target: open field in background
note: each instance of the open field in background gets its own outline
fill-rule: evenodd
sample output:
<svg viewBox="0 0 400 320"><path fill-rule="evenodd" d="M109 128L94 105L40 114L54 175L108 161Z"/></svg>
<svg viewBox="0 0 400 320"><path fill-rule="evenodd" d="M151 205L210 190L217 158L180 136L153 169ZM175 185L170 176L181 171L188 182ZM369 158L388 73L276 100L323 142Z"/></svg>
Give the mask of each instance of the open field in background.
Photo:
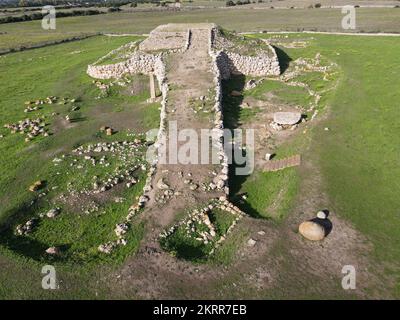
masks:
<svg viewBox="0 0 400 320"><path fill-rule="evenodd" d="M40 7L38 10L32 11L23 11L23 10L16 12L0 12L0 18L10 16L16 16L16 17L24 15L24 14L29 15L33 13L41 13L42 9ZM66 13L74 11L94 10L105 12L107 11L107 8L87 7L83 7L85 8L72 8L56 9L56 12L64 12Z"/></svg>
<svg viewBox="0 0 400 320"><path fill-rule="evenodd" d="M104 15L61 18L57 19L57 30L45 30L41 29L41 21L33 21L0 25L0 50L15 48L64 39L86 34L105 33L148 33L157 26L161 24L176 22L214 22L230 30L235 30L239 32L268 30L269 31L297 31L302 30L327 31L337 31L342 32L341 25L342 15L340 9L297 9L291 10L249 9L226 8L228 9L202 10L175 12L161 12L115 13ZM369 9L359 8L357 12L357 32L400 32L400 9L381 8L377 9Z"/></svg>

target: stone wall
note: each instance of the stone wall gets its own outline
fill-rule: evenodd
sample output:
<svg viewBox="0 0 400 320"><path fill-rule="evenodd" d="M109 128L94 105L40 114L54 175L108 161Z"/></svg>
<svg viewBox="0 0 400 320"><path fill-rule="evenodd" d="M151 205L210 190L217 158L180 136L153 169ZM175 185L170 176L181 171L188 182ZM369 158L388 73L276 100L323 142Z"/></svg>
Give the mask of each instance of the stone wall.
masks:
<svg viewBox="0 0 400 320"><path fill-rule="evenodd" d="M226 50L221 50L217 52L217 63L223 79L228 79L232 73L239 73L251 76L261 76L280 75L280 67L278 58L275 50L272 46L268 44L270 53L260 54L256 56L246 56ZM214 40L218 31L216 28L211 30L210 41L210 49L212 49Z"/></svg>
<svg viewBox="0 0 400 320"><path fill-rule="evenodd" d="M214 112L215 116L214 121L213 141L218 151L218 155L221 160L221 169L220 173L216 176L215 182L216 186L220 189L224 188L225 194L229 195L228 175L229 167L228 160L228 156L225 152L223 141L224 137L224 133L223 131L224 127L223 123L222 102L222 87L221 82L226 71L221 64L225 60L221 57L222 51L215 52L212 45L213 39L213 35L214 31L211 28L209 39L209 54L212 60L212 71L214 75L215 95Z"/></svg>
<svg viewBox="0 0 400 320"><path fill-rule="evenodd" d="M280 75L280 69L278 59L271 58L266 55L252 56L243 56L237 53L227 52L226 55L227 59L227 63L229 67L231 73L239 73L251 76L257 76Z"/></svg>
<svg viewBox="0 0 400 320"><path fill-rule="evenodd" d="M131 58L126 61L114 64L104 65L97 65L93 64L88 66L87 70L87 74L93 78L102 79L121 78L125 74L137 74L139 73L148 74L152 72L156 69L156 62L160 59L162 54L155 55L135 52Z"/></svg>

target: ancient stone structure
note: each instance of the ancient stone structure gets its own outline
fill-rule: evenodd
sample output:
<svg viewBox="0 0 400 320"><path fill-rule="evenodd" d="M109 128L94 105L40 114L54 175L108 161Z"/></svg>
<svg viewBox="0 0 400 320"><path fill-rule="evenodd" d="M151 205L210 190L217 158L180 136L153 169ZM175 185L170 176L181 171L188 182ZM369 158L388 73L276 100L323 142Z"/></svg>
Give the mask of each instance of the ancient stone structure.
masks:
<svg viewBox="0 0 400 320"><path fill-rule="evenodd" d="M114 50L91 65L87 67L87 74L94 78L101 79L121 78L124 74L135 74L139 73L148 74L152 72L156 72L156 64L160 62L164 53L188 50L186 49L190 46L191 32L189 27L186 32L178 31L170 32L173 26L172 24L160 26L152 31L149 37L138 45L138 49L134 53L128 60L116 64L98 65L107 57L121 50L121 48ZM215 25L210 25L210 49L215 50L217 64L221 74L222 79L228 79L230 75L240 73L252 76L280 75L280 71L279 60L273 47L268 44L268 52L262 52L255 56L246 56L236 52L232 52L226 49L219 50L215 48L214 43L218 37L222 37L218 29ZM132 47L138 44L135 42L123 46L123 48Z"/></svg>
<svg viewBox="0 0 400 320"><path fill-rule="evenodd" d="M221 81L228 78L233 74L242 73L247 75L256 76L276 75L280 74L279 61L273 48L269 45L268 52L262 52L254 56L246 56L239 53L217 48L214 44L215 40L222 36L217 27L212 24L192 25L169 25L161 26L152 31L149 37L138 45L136 49L126 61L107 65L101 65L97 63L105 60L100 58L96 63L88 66L87 72L89 76L100 79L120 78L127 74L147 74L156 77L162 95L160 117L160 125L154 148L161 151L166 140L167 126L166 120L167 114L166 110L169 89L167 81L164 58L171 52L184 52L190 48L194 51L196 47L191 48L191 44L193 33L198 37L198 32L208 32L208 54L211 58L211 71L214 76L215 97L213 110L214 114L214 134L213 145L218 151L221 166L210 185L210 189L229 194L228 175L228 157L225 153L223 142L222 86ZM151 163L143 194L139 199L138 203L130 208L125 221L129 222L138 210L149 201L158 164L158 160L156 156ZM124 244L123 232L120 232L121 226L117 226L119 241L107 243L99 246L100 251L108 253L117 245Z"/></svg>

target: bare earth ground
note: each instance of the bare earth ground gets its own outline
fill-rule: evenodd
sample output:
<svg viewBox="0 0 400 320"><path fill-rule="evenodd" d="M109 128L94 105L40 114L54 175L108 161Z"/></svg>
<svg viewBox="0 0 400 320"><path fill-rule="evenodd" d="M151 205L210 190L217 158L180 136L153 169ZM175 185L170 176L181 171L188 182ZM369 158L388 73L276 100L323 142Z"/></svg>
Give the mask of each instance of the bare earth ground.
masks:
<svg viewBox="0 0 400 320"><path fill-rule="evenodd" d="M148 221L148 232L138 253L115 273L105 279L118 297L135 297L139 299L167 299L182 298L186 299L261 298L390 298L388 287L393 284L391 279L381 277L380 267L374 266L367 258L372 248L368 241L347 222L337 217L334 212L330 212L328 219L332 222L333 228L326 240L317 243L306 241L297 233L298 223L311 218L328 202L326 198L318 168L315 164L316 160L304 150L305 157L300 168L301 184L298 198L285 220L280 223L247 217L243 219L231 237L238 237L240 245L233 263L227 266L208 264L197 265L183 260L179 260L160 249L157 239L158 233L174 221L178 212L217 195L206 193L200 190L190 191L183 181L190 171L192 181L198 183L209 177L211 168L206 166L159 165L155 181L163 177L173 190L182 192L182 196L175 196L166 204L159 206L155 203L141 216ZM168 120L178 120L178 128L210 126L207 121L195 116L187 106L189 98L207 94L207 90L212 87L212 75L210 71L210 61L207 51L206 33L196 30L193 35L193 45L183 54L174 54L169 62L171 67L167 75L168 81L174 88L171 92L167 109L175 108L177 112L168 114ZM350 292L341 289L342 269L343 265L354 265L357 270L357 289ZM249 238L257 240L256 245L251 247L246 244ZM183 179L178 175L179 170L184 173ZM253 124L261 128L260 120ZM258 120L267 119L265 115ZM319 124L315 121L314 125L318 128Z"/></svg>

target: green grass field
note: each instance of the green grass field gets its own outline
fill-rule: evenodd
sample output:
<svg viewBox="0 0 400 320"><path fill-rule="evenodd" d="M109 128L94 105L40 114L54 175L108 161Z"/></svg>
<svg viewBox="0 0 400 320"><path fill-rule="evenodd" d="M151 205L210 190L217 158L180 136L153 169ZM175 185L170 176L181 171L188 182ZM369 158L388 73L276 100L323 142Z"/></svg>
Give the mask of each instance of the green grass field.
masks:
<svg viewBox="0 0 400 320"><path fill-rule="evenodd" d="M400 97L398 75L400 71L400 58L397 53L400 48L399 40L389 38L372 38L368 40L361 37L343 36L327 36L315 35L311 47L303 49L289 49L285 50L292 59L301 56L313 56L317 51L336 62L341 67L341 79L333 97L326 102L330 107L328 119L313 130L313 141L308 155L320 165L332 207L340 216L348 220L374 244L375 259L386 264L388 274L393 274L399 279L400 240L398 231L400 227L397 196L400 190L400 185L397 178L400 169L397 165L400 153L395 143L400 128L396 121L399 114L397 103ZM397 296L399 296L399 281L397 281ZM293 35L292 38L302 38L302 35ZM331 131L323 131L326 126Z"/></svg>
<svg viewBox="0 0 400 320"><path fill-rule="evenodd" d="M146 77L138 78L132 83L140 89L132 96L125 87L112 87L106 96L100 98L100 91L86 74L86 66L122 44L138 39L134 37L99 37L3 56L0 61L1 95L0 108L1 132L4 136L0 142L0 165L2 169L0 177L0 220L2 225L1 244L1 262L6 270L10 261L20 261L21 268L36 269L46 261L72 269L74 274L84 275L87 268L92 268L101 261L120 262L137 248L143 234L143 224L133 224L127 237L128 245L109 256L99 255L97 248L99 244L114 239L113 228L126 216L129 206L135 203L135 198L142 190L146 174L139 174L139 183L117 195L126 199L122 203L110 201L102 206L97 214L87 215L62 204L57 197L60 193L68 193L70 186L79 191L91 185L92 176L97 175L100 179L123 165L119 158L107 158L110 166L106 168L92 167L84 163L80 166L70 167L76 157L70 155L73 148L83 144L107 141L133 140L137 135L158 126L159 116L158 105L144 103L148 97ZM38 117L43 115L47 127L52 134L48 137L39 137L29 142L24 141L25 136L11 133L2 124L16 122L21 119ZM23 238L13 235L14 226L54 207L54 203L61 204L62 214L53 220L43 219L33 234ZM47 104L35 112L24 113L24 101L42 99L48 96L67 97L75 102ZM5 270L2 274L0 294L5 297L19 297L22 292L11 289L12 283L4 280L9 274ZM36 180L46 180L47 195L41 198L27 189ZM64 247L64 254L55 260L44 255L44 249L53 245ZM97 133L102 125L112 125L118 132L110 137ZM57 167L52 159L67 154L67 158ZM77 121L65 126L62 120L67 114ZM70 111L77 106L79 111ZM31 290L26 290L25 295L29 295ZM41 271L30 271L35 274ZM38 200L32 205L34 199Z"/></svg>

